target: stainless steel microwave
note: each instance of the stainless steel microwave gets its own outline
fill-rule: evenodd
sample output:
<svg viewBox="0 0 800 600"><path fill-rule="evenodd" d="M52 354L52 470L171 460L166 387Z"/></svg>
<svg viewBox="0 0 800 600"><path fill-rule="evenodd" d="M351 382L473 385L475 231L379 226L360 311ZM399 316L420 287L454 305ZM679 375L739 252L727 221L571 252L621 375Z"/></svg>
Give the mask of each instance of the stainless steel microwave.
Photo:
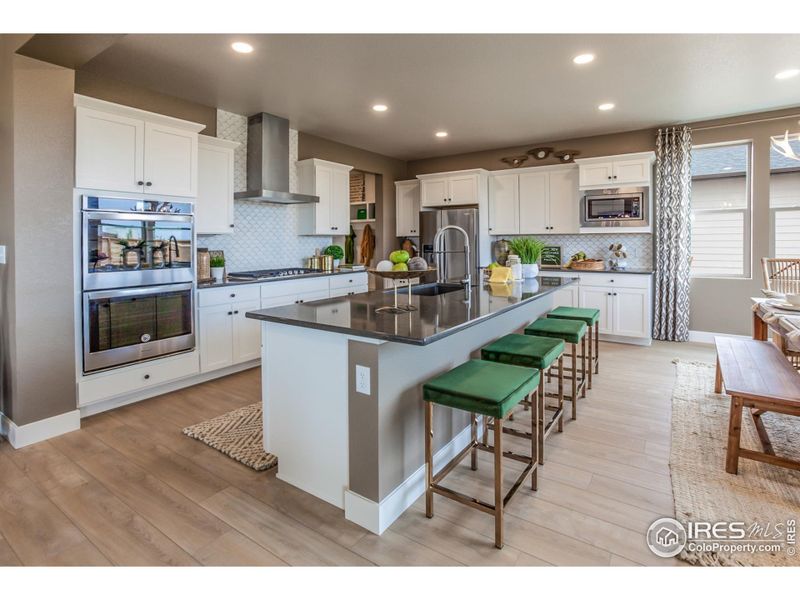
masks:
<svg viewBox="0 0 800 600"><path fill-rule="evenodd" d="M581 208L581 227L645 227L649 225L649 216L648 212L649 196L649 188L619 188L587 191L582 199Z"/></svg>

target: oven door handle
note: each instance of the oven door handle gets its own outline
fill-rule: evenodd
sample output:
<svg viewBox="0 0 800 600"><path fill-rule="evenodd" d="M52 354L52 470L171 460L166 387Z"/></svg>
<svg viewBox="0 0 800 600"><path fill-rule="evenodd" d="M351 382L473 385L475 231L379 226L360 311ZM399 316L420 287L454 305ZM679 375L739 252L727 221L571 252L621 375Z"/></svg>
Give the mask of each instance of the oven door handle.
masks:
<svg viewBox="0 0 800 600"><path fill-rule="evenodd" d="M193 287L193 283L188 283L172 284L130 288L89 292L85 292L87 299L94 300L112 298L120 298L143 295L165 293L183 291L190 291Z"/></svg>
<svg viewBox="0 0 800 600"><path fill-rule="evenodd" d="M96 211L83 211L83 216L85 221L102 219L124 221L172 222L192 222L193 216L189 214L144 213L136 212L118 212Z"/></svg>

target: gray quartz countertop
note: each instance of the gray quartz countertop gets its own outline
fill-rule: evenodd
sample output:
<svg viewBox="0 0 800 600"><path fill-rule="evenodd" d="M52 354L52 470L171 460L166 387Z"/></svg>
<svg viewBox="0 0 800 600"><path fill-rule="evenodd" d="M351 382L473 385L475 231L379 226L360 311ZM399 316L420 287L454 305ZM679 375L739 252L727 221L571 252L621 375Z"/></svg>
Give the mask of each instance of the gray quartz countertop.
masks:
<svg viewBox="0 0 800 600"><path fill-rule="evenodd" d="M616 269L605 268L601 270L578 270L563 268L564 267L556 269L541 269L540 272L545 273L549 272L556 273L569 273L577 275L588 273L600 273L623 274L639 274L650 275L654 273L653 268L638 268Z"/></svg>
<svg viewBox="0 0 800 600"><path fill-rule="evenodd" d="M360 273L366 273L366 270L338 270L330 272L321 272L284 276L254 280L241 280L218 282L203 284L198 284L197 288L201 290L222 287L241 285L257 284L296 279L304 279L320 277L326 277L340 275L352 275Z"/></svg>
<svg viewBox="0 0 800 600"><path fill-rule="evenodd" d="M412 295L411 303L417 310L401 314L377 313L375 309L393 304L392 291L377 291L304 303L294 304L249 312L245 316L253 319L409 344L426 345L507 311L520 307L577 281L574 277L540 275L539 277L509 284L494 284L482 283L471 288L469 295L462 289L435 296ZM401 293L399 303L408 303L407 293ZM425 288L432 283L414 287Z"/></svg>

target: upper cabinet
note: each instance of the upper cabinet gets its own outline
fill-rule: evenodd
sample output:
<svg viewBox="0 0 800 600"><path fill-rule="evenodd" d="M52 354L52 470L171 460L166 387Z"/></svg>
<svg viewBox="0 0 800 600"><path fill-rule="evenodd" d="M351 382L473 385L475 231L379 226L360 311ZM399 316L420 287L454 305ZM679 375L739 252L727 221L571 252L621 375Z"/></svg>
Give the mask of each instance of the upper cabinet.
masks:
<svg viewBox="0 0 800 600"><path fill-rule="evenodd" d="M182 197L196 197L198 181L198 133L204 125L136 109L92 98L76 95L76 137L75 186L79 188L121 192L131 192Z"/></svg>
<svg viewBox="0 0 800 600"><path fill-rule="evenodd" d="M411 180L409 181L401 181L395 182L396 192L396 235L399 237L415 237L419 236L420 188L420 180Z"/></svg>
<svg viewBox="0 0 800 600"><path fill-rule="evenodd" d="M195 227L198 234L220 234L233 232L234 224L234 150L238 147L239 143L221 139L200 135L198 146L198 178L197 197L195 203Z"/></svg>
<svg viewBox="0 0 800 600"><path fill-rule="evenodd" d="M572 165L565 166L516 169L512 172L502 171L492 174L489 179L489 234L494 235L539 234L556 234L579 233L579 198L577 180L577 169Z"/></svg>
<svg viewBox="0 0 800 600"><path fill-rule="evenodd" d="M650 152L612 156L581 159L575 159L579 169L579 184L581 189L604 188L627 186L651 186L652 165L654 160L654 154Z"/></svg>
<svg viewBox="0 0 800 600"><path fill-rule="evenodd" d="M479 205L485 196L487 183L487 176L488 172L482 169L471 170L427 175L419 175L420 185L420 204L422 208L443 207L462 205Z"/></svg>
<svg viewBox="0 0 800 600"><path fill-rule="evenodd" d="M349 192L350 178L349 173L354 167L313 158L297 162L299 191L301 193L319 196L319 203L300 204L299 235L337 235L344 236L349 234Z"/></svg>

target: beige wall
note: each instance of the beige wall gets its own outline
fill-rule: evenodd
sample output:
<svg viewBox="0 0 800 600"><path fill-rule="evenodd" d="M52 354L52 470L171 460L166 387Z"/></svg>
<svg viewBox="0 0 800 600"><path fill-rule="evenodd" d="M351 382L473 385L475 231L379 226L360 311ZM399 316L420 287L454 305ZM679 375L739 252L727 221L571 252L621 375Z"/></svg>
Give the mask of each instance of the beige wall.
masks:
<svg viewBox="0 0 800 600"><path fill-rule="evenodd" d="M10 319L14 327L12 331L12 394L4 406L4 413L19 426L76 409L74 310L73 242L74 218L73 197L74 147L74 71L20 56L13 59L13 133L14 167L13 250L14 280Z"/></svg>
<svg viewBox="0 0 800 600"><path fill-rule="evenodd" d="M751 331L750 297L759 293L761 287L761 257L770 255L769 198L769 137L787 130L799 131L798 117L783 117L800 112L799 108L691 124L693 131L693 142L697 145L744 140L753 140L752 193L753 202L752 219L752 254L751 277L744 279L693 279L691 289L691 313L690 326L691 330L732 333L747 335ZM419 174L481 167L492 170L508 168L499 158L523 154L526 150L538 146L552 146L558 149L579 149L581 158L651 150L655 150L655 131L650 129L554 142L537 142L523 146L490 150L450 156L409 161L407 174L411 177ZM529 160L524 166L552 164L554 160L538 161ZM765 118L774 119L756 123L749 122ZM710 129L700 129L708 126L715 126Z"/></svg>
<svg viewBox="0 0 800 600"><path fill-rule="evenodd" d="M78 70L75 74L75 92L84 95L132 107L199 123L205 124L206 128L201 133L205 135L216 136L216 108L199 104L147 89L117 80Z"/></svg>
<svg viewBox="0 0 800 600"><path fill-rule="evenodd" d="M379 260L397 245L395 218L395 181L404 179L406 174L406 165L405 161L389 157L308 134L299 131L299 140L298 159L317 158L350 165L358 170L381 175L380 184L376 190L376 221L375 225L376 241L375 259Z"/></svg>

